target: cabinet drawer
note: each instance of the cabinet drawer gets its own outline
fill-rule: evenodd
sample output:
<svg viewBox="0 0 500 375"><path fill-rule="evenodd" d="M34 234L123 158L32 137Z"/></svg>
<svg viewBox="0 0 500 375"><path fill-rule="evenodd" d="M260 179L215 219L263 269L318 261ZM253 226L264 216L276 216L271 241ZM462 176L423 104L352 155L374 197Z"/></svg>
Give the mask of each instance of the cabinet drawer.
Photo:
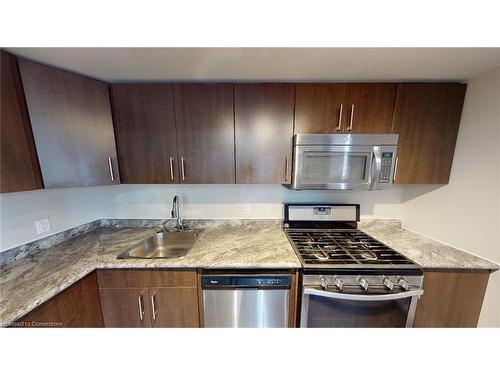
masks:
<svg viewBox="0 0 500 375"><path fill-rule="evenodd" d="M125 269L123 270L98 270L98 280L100 288L116 288L139 287L196 287L197 283L196 270L163 270Z"/></svg>

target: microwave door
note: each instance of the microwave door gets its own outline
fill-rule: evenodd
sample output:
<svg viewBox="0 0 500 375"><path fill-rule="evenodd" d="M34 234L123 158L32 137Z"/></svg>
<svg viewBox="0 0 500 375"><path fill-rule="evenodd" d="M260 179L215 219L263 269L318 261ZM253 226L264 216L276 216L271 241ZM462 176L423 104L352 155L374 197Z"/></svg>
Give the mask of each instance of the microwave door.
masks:
<svg viewBox="0 0 500 375"><path fill-rule="evenodd" d="M373 182L374 154L372 146L297 146L295 151L295 163L294 178L292 187L295 189L334 189L345 190L349 189L358 190L368 190Z"/></svg>

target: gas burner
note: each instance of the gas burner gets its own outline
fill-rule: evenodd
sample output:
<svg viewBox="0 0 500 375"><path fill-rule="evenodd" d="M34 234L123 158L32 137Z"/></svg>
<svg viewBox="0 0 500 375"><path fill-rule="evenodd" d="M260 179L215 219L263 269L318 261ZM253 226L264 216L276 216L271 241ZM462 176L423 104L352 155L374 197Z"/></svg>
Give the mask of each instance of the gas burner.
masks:
<svg viewBox="0 0 500 375"><path fill-rule="evenodd" d="M418 268L418 265L392 249L363 232L356 229L345 230L333 229L294 229L290 228L285 230L289 239L305 267L334 268Z"/></svg>
<svg viewBox="0 0 500 375"><path fill-rule="evenodd" d="M327 260L329 259L329 255L324 251L318 251L314 253L314 255L318 260L323 261Z"/></svg>
<svg viewBox="0 0 500 375"><path fill-rule="evenodd" d="M367 260L371 260L373 261L378 259L377 255L372 251L369 250L361 253L360 252L360 256L365 259Z"/></svg>

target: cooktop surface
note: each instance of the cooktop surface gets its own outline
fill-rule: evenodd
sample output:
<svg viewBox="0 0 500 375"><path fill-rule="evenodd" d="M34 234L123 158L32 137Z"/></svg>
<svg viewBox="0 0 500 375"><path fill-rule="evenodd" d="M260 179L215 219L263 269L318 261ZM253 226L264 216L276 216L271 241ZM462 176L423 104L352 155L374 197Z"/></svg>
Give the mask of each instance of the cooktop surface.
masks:
<svg viewBox="0 0 500 375"><path fill-rule="evenodd" d="M288 238L305 267L322 268L420 268L420 266L391 248L375 239L358 229L305 229L295 228L293 229L285 229Z"/></svg>

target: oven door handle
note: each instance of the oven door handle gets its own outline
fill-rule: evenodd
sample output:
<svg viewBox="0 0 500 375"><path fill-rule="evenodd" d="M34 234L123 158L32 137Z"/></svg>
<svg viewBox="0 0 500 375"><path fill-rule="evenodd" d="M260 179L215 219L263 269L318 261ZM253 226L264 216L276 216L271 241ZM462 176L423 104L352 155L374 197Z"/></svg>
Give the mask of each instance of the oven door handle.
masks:
<svg viewBox="0 0 500 375"><path fill-rule="evenodd" d="M381 301L394 300L406 298L410 297L414 297L422 295L424 291L421 289L417 289L399 293L383 294L370 295L362 294L348 294L315 289L313 288L304 288L304 294L318 296L327 298L344 300L361 301Z"/></svg>
<svg viewBox="0 0 500 375"><path fill-rule="evenodd" d="M369 186L369 190L373 190L377 181L379 180L379 178L381 171L381 166L382 164L381 159L380 146L374 146L373 148L373 152L375 163L375 172L373 176L369 176L371 177L370 185Z"/></svg>

